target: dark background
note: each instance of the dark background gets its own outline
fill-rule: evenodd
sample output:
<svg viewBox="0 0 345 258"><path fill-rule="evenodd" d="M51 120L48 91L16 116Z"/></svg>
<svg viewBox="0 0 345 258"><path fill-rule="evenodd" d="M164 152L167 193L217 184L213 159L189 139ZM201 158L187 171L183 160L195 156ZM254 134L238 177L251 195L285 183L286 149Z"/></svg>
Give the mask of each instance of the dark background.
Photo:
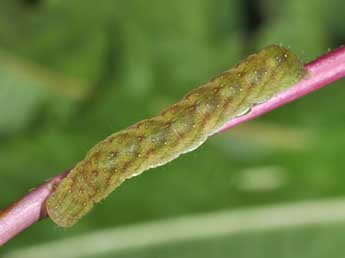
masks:
<svg viewBox="0 0 345 258"><path fill-rule="evenodd" d="M191 89L203 83L248 55L269 44L276 43L288 47L307 62L345 42L344 0L298 0L283 1L265 0L177 0L173 1L151 0L95 0L0 0L0 209L9 204L43 181L71 167L82 159L88 149L110 134L142 119L155 115L163 108L175 102ZM70 230L60 229L48 219L36 224L10 242L1 252L5 253L32 246L37 247L37 258L42 244L103 230L143 222L220 210L243 209L301 201L340 197L345 195L344 167L345 136L344 81L339 81L331 86L248 123L213 138L197 150L161 167L128 181ZM120 257L322 257L331 251L333 257L343 257L344 247L339 247L345 238L344 223L331 227L298 228L291 233L288 229L270 233L260 232L221 239L211 238L206 241L196 240L192 243L174 244L136 253L131 250ZM49 257L55 257L53 249Z"/></svg>

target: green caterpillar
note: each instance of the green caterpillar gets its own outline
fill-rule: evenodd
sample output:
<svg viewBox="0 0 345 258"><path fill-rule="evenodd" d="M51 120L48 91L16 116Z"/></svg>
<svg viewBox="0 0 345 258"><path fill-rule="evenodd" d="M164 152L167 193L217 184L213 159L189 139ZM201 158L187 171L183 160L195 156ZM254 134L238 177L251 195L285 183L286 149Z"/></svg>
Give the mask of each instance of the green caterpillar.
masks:
<svg viewBox="0 0 345 258"><path fill-rule="evenodd" d="M287 49L273 44L248 57L234 68L224 72L209 82L191 91L180 101L162 111L159 115L149 119L141 121L123 130L113 134L93 147L82 161L77 164L49 197L46 204L47 211L51 219L60 226L65 227L72 226L92 208L94 204L102 200L127 179L137 175L144 171L164 164L176 158L182 154L194 150L232 118L240 116L247 112L256 104L264 102L276 94L293 85L303 78L306 72L301 61Z"/></svg>

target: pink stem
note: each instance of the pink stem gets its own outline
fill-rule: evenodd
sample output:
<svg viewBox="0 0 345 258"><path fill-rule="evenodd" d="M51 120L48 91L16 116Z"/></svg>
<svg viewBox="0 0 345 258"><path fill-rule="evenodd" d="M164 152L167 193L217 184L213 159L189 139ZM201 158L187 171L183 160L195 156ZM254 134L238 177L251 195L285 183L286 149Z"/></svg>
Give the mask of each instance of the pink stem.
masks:
<svg viewBox="0 0 345 258"><path fill-rule="evenodd" d="M4 244L9 240L22 231L41 219L46 217L47 214L44 206L46 198L48 197L54 188L69 172L65 172L49 180L43 184L33 190L14 203L10 206L0 212L0 247Z"/></svg>
<svg viewBox="0 0 345 258"><path fill-rule="evenodd" d="M251 112L243 116L231 120L218 132L222 132L234 126L257 117L301 97L319 89L345 76L345 47L343 46L304 66L309 72L308 77L304 79L289 89L275 96L268 101L254 107ZM4 244L13 237L39 220L47 216L45 208L45 201L56 185L66 176L68 172L61 174L38 187L4 210L0 211L0 246Z"/></svg>

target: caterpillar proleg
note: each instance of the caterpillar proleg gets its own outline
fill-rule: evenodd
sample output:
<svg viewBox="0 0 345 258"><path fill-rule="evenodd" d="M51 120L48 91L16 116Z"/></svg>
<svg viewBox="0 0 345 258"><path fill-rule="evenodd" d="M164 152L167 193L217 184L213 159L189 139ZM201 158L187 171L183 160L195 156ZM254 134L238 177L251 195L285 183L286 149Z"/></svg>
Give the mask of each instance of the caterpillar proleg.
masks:
<svg viewBox="0 0 345 258"><path fill-rule="evenodd" d="M47 212L52 220L60 226L67 227L74 224L93 207L93 205L103 199L128 178L138 175L144 171L164 164L176 158L181 154L191 151L201 145L209 136L213 134L232 118L240 116L249 111L255 105L266 101L276 94L293 85L303 78L306 72L302 63L297 56L287 49L273 44L255 54L251 55L233 68L224 72L207 83L191 91L177 103L165 109L157 116L139 122L106 138L91 149L83 160L77 164L49 197L46 203Z"/></svg>

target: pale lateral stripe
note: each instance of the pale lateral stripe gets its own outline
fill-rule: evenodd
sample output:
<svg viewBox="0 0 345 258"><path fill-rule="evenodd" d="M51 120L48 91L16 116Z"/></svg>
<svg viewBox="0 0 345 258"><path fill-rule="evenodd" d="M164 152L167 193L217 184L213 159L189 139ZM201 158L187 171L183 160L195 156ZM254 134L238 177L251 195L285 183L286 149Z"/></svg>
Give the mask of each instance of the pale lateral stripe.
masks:
<svg viewBox="0 0 345 258"><path fill-rule="evenodd" d="M103 253L124 251L127 249L147 247L180 241L209 238L240 233L276 230L293 227L332 223L337 222L345 222L345 199L327 199L329 200L299 202L290 204L283 204L265 207L222 211L196 215L192 215L171 219L162 220L157 222L138 224L126 227L120 227L97 231L92 233L55 241L17 250L7 254L3 258L44 258L48 257L52 258L57 257L61 258L92 257Z"/></svg>

